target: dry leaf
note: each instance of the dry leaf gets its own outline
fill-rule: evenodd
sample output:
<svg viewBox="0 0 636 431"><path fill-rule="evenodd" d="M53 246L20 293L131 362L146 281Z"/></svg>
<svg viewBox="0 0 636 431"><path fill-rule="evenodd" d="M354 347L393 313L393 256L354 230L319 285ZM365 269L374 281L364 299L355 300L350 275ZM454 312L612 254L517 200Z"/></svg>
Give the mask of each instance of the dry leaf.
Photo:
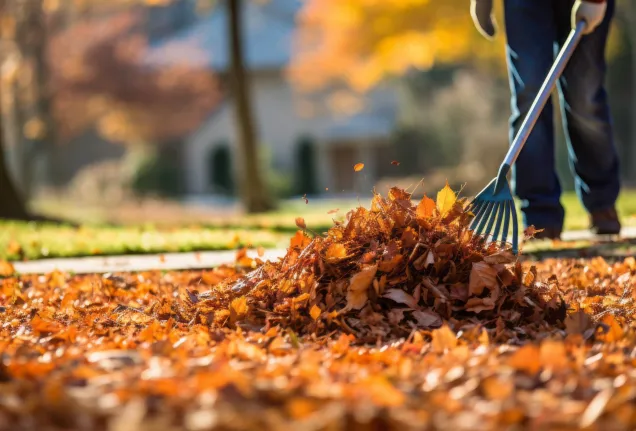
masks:
<svg viewBox="0 0 636 431"><path fill-rule="evenodd" d="M445 217L452 209L457 199L455 194L453 190L449 186L447 181L444 188L438 192L436 205L441 217Z"/></svg>
<svg viewBox="0 0 636 431"><path fill-rule="evenodd" d="M415 298L403 290L399 289L391 289L386 291L383 297L390 299L400 304L404 304L413 309L418 309L419 307Z"/></svg>
<svg viewBox="0 0 636 431"><path fill-rule="evenodd" d="M8 277L14 274L15 272L14 266L10 263L6 261L2 260L0 260L0 277Z"/></svg>
<svg viewBox="0 0 636 431"><path fill-rule="evenodd" d="M344 245L340 243L332 243L327 249L325 256L325 258L328 262L333 263L340 261L342 259L347 257L347 251Z"/></svg>
<svg viewBox="0 0 636 431"><path fill-rule="evenodd" d="M354 167L354 171L358 172L362 170L364 168L364 164L362 163L357 163Z"/></svg>
<svg viewBox="0 0 636 431"><path fill-rule="evenodd" d="M320 316L322 313L321 309L318 306L314 305L313 305L310 310L310 316L311 316L313 320L317 320Z"/></svg>
<svg viewBox="0 0 636 431"><path fill-rule="evenodd" d="M306 224L304 218L300 217L297 217L295 220L296 226L300 228L301 229L306 229Z"/></svg>
<svg viewBox="0 0 636 431"><path fill-rule="evenodd" d="M485 262L476 262L472 264L469 281L469 293L476 296L481 295L484 289L484 288L493 289L498 287L497 272L492 266Z"/></svg>
<svg viewBox="0 0 636 431"><path fill-rule="evenodd" d="M347 295L347 308L354 309L361 309L365 304L368 298L367 292L372 283L374 277L377 271L377 265L370 265L363 268L350 279Z"/></svg>
<svg viewBox="0 0 636 431"><path fill-rule="evenodd" d="M417 321L417 326L421 328L437 328L441 326L443 322L441 318L437 313L427 310L417 310L412 313L413 318Z"/></svg>
<svg viewBox="0 0 636 431"><path fill-rule="evenodd" d="M510 357L508 361L509 366L517 370L523 371L532 375L538 373L541 368L541 354L539 348L534 345L528 344L515 351Z"/></svg>
<svg viewBox="0 0 636 431"><path fill-rule="evenodd" d="M401 164L399 163L401 162L397 161L394 160L390 163L395 166L399 166Z"/></svg>
<svg viewBox="0 0 636 431"><path fill-rule="evenodd" d="M433 352L442 353L448 349L452 349L456 347L458 343L455 333L446 325L444 325L438 329L437 329L432 332L432 336L431 347Z"/></svg>
<svg viewBox="0 0 636 431"><path fill-rule="evenodd" d="M435 202L431 199L425 195L424 196L417 206L416 213L417 217L425 219L431 217L434 213L436 206Z"/></svg>

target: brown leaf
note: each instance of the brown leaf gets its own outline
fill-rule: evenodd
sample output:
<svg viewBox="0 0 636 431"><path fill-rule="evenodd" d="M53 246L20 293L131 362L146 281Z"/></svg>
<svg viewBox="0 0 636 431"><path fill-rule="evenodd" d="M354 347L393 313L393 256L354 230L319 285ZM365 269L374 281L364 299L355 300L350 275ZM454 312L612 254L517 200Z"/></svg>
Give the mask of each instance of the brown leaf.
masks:
<svg viewBox="0 0 636 431"><path fill-rule="evenodd" d="M493 310L495 306L495 302L489 297L483 298L477 298L473 297L468 299L465 306L466 311L470 311L472 312L479 313L483 311Z"/></svg>
<svg viewBox="0 0 636 431"><path fill-rule="evenodd" d="M577 312L567 316L565 321L566 329L568 334L584 334L587 330L591 328L593 323L591 318L588 314L581 310L577 311Z"/></svg>
<svg viewBox="0 0 636 431"><path fill-rule="evenodd" d="M301 229L306 229L306 224L304 218L300 217L297 217L295 220L296 226L300 228Z"/></svg>
<svg viewBox="0 0 636 431"><path fill-rule="evenodd" d="M497 271L486 262L476 262L472 264L469 281L469 291L470 295L481 295L485 288L492 289L498 286L497 275Z"/></svg>
<svg viewBox="0 0 636 431"><path fill-rule="evenodd" d="M399 163L401 162L397 161L394 160L390 163L395 166L399 166L401 164Z"/></svg>
<svg viewBox="0 0 636 431"><path fill-rule="evenodd" d="M418 309L419 307L415 298L403 290L399 289L391 289L386 291L383 297L390 299L400 304L404 304L413 309Z"/></svg>
<svg viewBox="0 0 636 431"><path fill-rule="evenodd" d="M417 322L418 327L423 328L437 328L441 326L443 322L440 316L436 313L432 311L426 310L415 310L412 314Z"/></svg>

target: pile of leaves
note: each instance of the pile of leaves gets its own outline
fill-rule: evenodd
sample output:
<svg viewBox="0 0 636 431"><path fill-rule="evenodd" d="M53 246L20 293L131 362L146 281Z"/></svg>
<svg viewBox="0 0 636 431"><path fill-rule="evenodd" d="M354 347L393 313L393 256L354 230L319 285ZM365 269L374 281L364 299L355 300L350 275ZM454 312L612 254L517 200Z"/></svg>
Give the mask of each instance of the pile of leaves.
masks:
<svg viewBox="0 0 636 431"><path fill-rule="evenodd" d="M75 275L58 272L42 275L9 275L9 267L0 278L0 430L198 431L209 430L394 430L461 430L544 429L633 430L636 426L636 258L609 263L602 259L550 260L532 265L515 260L505 248L481 242L466 232L469 215L454 195L443 189L435 202L427 198L414 206L405 192L394 189L387 199L375 196L371 210L357 209L325 235L311 238L300 231L293 239L285 259L269 264L239 253L236 265L205 271L159 272Z"/></svg>
<svg viewBox="0 0 636 431"><path fill-rule="evenodd" d="M524 274L520 263L507 247L474 236L468 227L473 215L465 209L465 203L447 186L438 193L436 202L426 196L416 205L408 192L397 188L390 189L387 199L375 194L369 210L360 207L349 212L345 223L337 223L323 235L316 235L312 240L302 231L297 232L285 257L279 262L259 263L258 269L239 278L226 280L213 290L197 295L193 307L202 321L251 328L281 326L302 333L326 334L335 330L354 335L359 342L385 341L409 335L414 330L439 328L446 321L457 331L476 326L496 328L500 336L522 338L548 324L554 324L565 318L565 306L555 286L539 282L534 269ZM305 228L303 219L298 219L298 226Z"/></svg>

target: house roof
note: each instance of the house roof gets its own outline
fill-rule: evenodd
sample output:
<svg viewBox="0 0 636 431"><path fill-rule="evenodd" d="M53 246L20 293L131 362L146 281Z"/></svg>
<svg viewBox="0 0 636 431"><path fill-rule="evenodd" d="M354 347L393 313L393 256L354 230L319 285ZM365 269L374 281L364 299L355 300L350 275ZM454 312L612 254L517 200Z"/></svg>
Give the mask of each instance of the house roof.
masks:
<svg viewBox="0 0 636 431"><path fill-rule="evenodd" d="M242 12L244 37L243 37L246 65L250 70L259 69L282 68L288 63L291 53L291 45L296 24L295 18L302 5L301 0L270 0L263 2L245 1ZM144 64L153 67L173 65L208 67L218 71L223 71L229 68L229 59L227 32L228 19L226 7L218 6L209 14L192 26L168 38L151 44L144 58Z"/></svg>

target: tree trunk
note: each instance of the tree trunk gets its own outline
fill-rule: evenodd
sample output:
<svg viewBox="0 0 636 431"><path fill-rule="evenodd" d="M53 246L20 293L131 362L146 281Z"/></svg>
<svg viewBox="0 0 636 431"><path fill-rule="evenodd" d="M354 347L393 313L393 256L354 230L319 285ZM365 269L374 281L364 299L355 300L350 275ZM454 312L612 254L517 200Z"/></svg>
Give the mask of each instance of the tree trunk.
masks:
<svg viewBox="0 0 636 431"><path fill-rule="evenodd" d="M235 108L235 121L237 130L239 154L241 164L240 187L243 203L248 213L264 212L273 208L272 202L268 193L266 184L263 179L259 163L257 143L253 117L251 110L250 89L244 62L242 41L241 0L227 0L228 5L229 21L231 64L230 79Z"/></svg>
<svg viewBox="0 0 636 431"><path fill-rule="evenodd" d="M11 177L8 166L6 162L4 148L4 137L5 137L3 124L4 116L0 114L0 219L16 219L25 220L29 218L26 207Z"/></svg>

